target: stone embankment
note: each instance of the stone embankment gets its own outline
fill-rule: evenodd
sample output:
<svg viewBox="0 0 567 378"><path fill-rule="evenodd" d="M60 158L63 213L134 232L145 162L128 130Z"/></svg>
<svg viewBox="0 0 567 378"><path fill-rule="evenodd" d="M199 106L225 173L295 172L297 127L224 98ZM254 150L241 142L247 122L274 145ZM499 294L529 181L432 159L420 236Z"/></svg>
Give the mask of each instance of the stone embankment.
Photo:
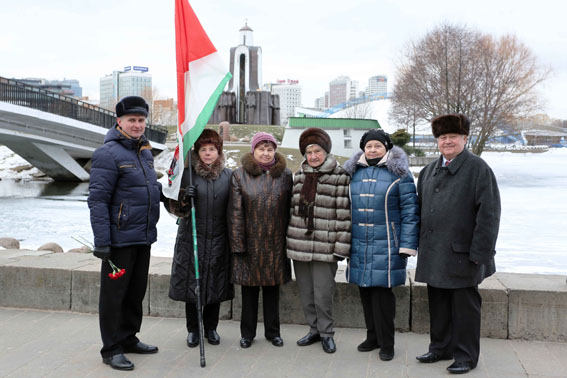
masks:
<svg viewBox="0 0 567 378"><path fill-rule="evenodd" d="M13 249L0 250L0 306L97 313L101 262L90 254L78 253L55 253L48 251L37 251ZM479 288L483 300L481 333L483 337L567 342L567 288L565 276L524 274L498 273L481 284ZM425 285L414 281L411 270L405 285L394 289L397 298L396 327L400 332L428 333L428 299ZM168 290L171 266L171 258L151 257L149 282L143 309L148 316L185 317L183 303L171 301L168 297ZM339 270L337 277L338 284L334 300L334 312L337 327L347 327L364 328L364 321L357 286L344 282L344 271ZM295 281L281 288L280 315L282 323L305 324ZM241 311L240 291L237 287L235 300L222 303L221 314L223 319L239 320Z"/></svg>

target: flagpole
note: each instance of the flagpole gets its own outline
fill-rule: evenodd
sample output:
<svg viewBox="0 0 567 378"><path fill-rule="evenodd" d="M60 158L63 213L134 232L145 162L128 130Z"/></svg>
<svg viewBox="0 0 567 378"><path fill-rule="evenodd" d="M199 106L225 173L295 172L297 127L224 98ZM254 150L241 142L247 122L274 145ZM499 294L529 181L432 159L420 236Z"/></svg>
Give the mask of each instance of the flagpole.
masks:
<svg viewBox="0 0 567 378"><path fill-rule="evenodd" d="M195 292L197 300L196 306L197 306L198 323L199 333L200 357L200 366L205 368L206 364L204 342L204 335L203 316L201 300L201 294L200 285L201 281L199 271L198 251L196 227L196 222L194 200L192 196L190 200L193 245L193 249L196 285ZM191 155L191 151L187 153L189 170L189 185L193 186Z"/></svg>

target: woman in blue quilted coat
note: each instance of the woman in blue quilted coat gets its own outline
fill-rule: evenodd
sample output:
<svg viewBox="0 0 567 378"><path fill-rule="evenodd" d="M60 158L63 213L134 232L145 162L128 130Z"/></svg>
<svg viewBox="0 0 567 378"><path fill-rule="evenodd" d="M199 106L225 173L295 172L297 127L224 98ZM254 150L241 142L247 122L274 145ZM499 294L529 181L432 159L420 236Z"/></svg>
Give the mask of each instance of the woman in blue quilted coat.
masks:
<svg viewBox="0 0 567 378"><path fill-rule="evenodd" d="M348 270L348 281L359 286L367 332L367 339L358 346L358 351L365 352L380 348L379 356L381 360L388 361L394 358L394 320L396 303L392 288L404 284L406 279L407 256L416 255L419 235L419 210L414 179L409 169L407 156L401 148L394 147L388 134L383 131L372 129L363 135L360 142L361 150L343 165L345 169L352 177L350 185L352 214L352 233L351 252Z"/></svg>

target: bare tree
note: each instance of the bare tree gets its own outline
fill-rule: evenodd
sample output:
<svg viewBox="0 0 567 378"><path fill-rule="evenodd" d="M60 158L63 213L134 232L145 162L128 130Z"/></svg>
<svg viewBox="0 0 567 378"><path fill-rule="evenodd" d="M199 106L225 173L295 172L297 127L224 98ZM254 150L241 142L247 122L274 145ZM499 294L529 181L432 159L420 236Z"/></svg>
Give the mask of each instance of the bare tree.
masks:
<svg viewBox="0 0 567 378"><path fill-rule="evenodd" d="M147 87L143 90L141 96L147 101L149 108L148 123L154 125L160 125L165 126L177 124L176 109L173 104L173 100L160 97L159 92L156 88Z"/></svg>
<svg viewBox="0 0 567 378"><path fill-rule="evenodd" d="M344 114L344 118L362 119L366 119L372 116L372 103L367 101L362 101L352 105L345 109Z"/></svg>
<svg viewBox="0 0 567 378"><path fill-rule="evenodd" d="M514 119L531 113L540 107L536 91L538 85L549 77L550 69L538 65L535 57L530 50L513 36L508 35L498 39L460 26L442 24L419 41L411 42L406 49L402 62L397 68L397 83L393 91L391 116L395 121L404 124L428 121L438 115L450 113L464 113L471 119L472 125L470 143L473 153L480 155L489 139L498 128L506 124L511 124Z"/></svg>

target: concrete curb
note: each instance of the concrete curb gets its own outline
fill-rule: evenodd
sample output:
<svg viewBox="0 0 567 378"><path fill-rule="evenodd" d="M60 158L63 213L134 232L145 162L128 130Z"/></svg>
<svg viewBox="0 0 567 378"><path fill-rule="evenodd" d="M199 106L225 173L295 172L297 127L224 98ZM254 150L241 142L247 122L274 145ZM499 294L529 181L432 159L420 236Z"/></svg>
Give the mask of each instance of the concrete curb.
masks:
<svg viewBox="0 0 567 378"><path fill-rule="evenodd" d="M58 254L45 251L13 250L0 250L0 306L96 313L98 309L98 299L101 261L89 254L72 253ZM563 275L551 275L498 273L484 281L479 287L483 299L481 336L502 339L522 339L567 342L567 286ZM405 285L393 289L397 298L396 319L396 329L403 332L427 333L429 329L429 318L426 285L414 282L414 271L410 270ZM150 264L149 283L144 303L145 315L165 317L185 317L184 303L173 301L168 298L171 258L152 257ZM344 282L344 271L340 268L337 277L337 288L334 298L334 314L337 327L364 328L364 320L357 286ZM280 289L280 322L290 324L306 324L301 307L296 282L292 281ZM221 307L221 319L240 320L241 306L240 288L236 286L234 299L223 303ZM259 321L263 321L260 310Z"/></svg>

